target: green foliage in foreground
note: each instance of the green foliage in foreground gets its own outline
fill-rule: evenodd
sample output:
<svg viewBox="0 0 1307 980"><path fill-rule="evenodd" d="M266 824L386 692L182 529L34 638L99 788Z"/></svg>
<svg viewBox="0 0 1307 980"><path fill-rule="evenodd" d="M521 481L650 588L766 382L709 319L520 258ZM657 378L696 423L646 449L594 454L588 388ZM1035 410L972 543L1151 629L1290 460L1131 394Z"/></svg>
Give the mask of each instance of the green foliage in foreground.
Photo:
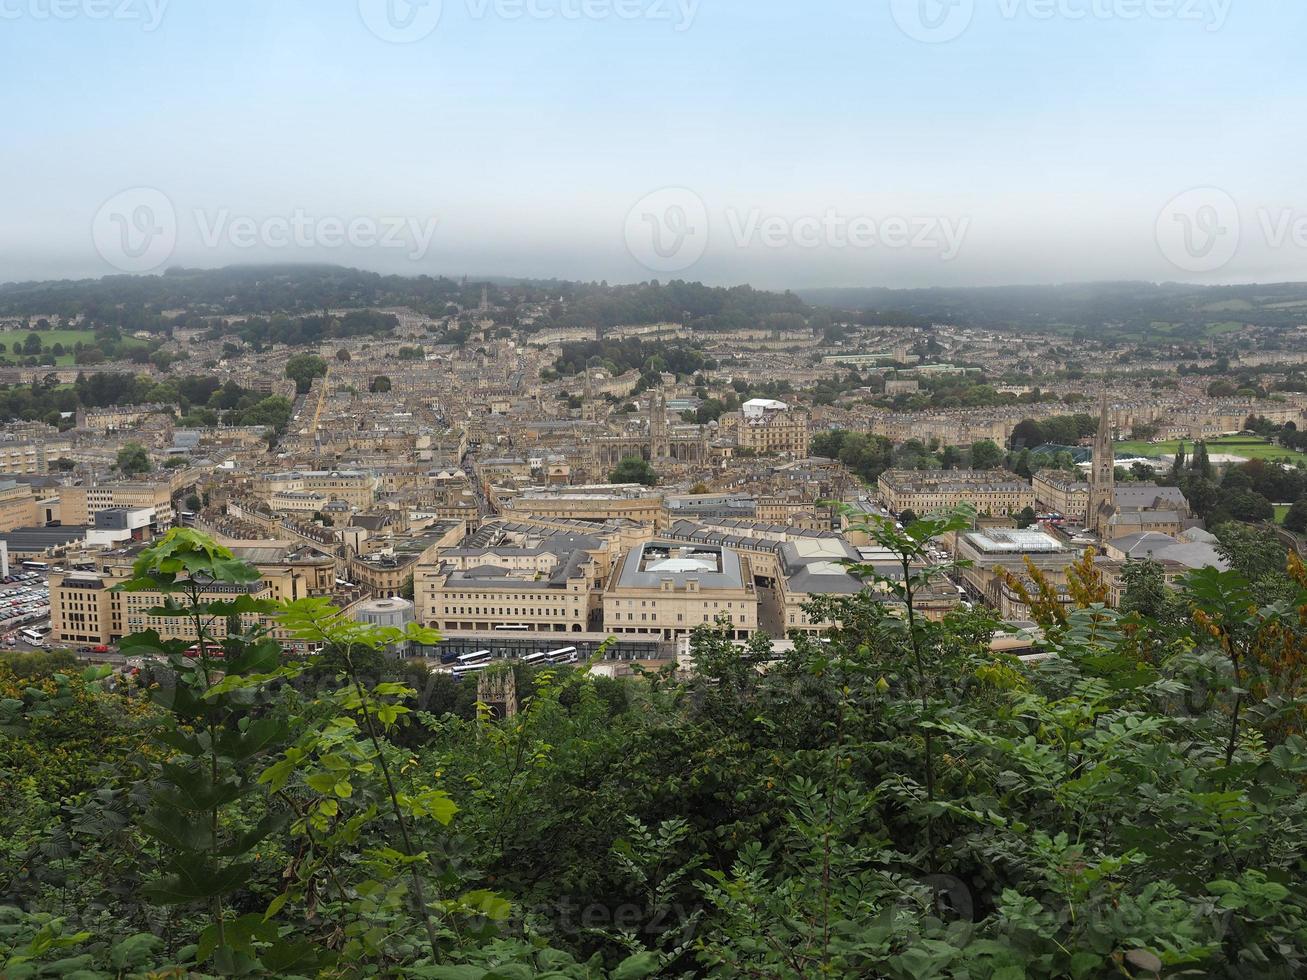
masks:
<svg viewBox="0 0 1307 980"><path fill-rule="evenodd" d="M855 567L867 590L812 610L841 624L779 656L760 638L743 651L709 628L695 635L696 679L647 672L619 687L570 669L519 673L521 711L507 720L458 710L445 678L426 679L384 655L396 642L435 638L354 624L317 599L276 606L244 591L259 575L198 533L179 529L143 556L125 590L163 590L170 601L151 615L175 617L207 638L195 647L144 633L126 646L158 665L137 683L54 660L0 673L0 975L7 977L243 976L496 978L869 977L1011 980L1021 977L1300 977L1307 957L1307 801L1302 689L1307 660L1307 576L1296 562L1273 583L1207 570L1167 595L1154 567L1139 566L1128 617L1098 606L1073 610L1048 632L1049 661L1031 666L988 652L994 623L972 613L933 623L916 616L913 597L931 581L911 560L950 520L870 529L904 559L902 577ZM291 636L323 650L304 662L288 662L280 647Z"/></svg>

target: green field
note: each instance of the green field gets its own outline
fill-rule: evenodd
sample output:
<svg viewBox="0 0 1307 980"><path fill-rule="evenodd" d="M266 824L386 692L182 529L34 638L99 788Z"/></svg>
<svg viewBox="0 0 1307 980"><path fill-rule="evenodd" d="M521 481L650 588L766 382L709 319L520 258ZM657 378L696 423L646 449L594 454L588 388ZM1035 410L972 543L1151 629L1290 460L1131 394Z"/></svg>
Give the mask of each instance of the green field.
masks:
<svg viewBox="0 0 1307 980"><path fill-rule="evenodd" d="M1301 461L1307 462L1307 454L1286 449L1268 442L1255 440L1250 437L1233 436L1208 441L1206 445L1210 454L1240 456L1247 459L1286 459L1293 463ZM1146 456L1151 457L1175 455L1180 443L1176 441L1153 443L1142 441L1125 441L1116 443L1116 453L1120 456ZM1193 443L1185 440L1186 456L1192 453Z"/></svg>
<svg viewBox="0 0 1307 980"><path fill-rule="evenodd" d="M1169 338L1182 336L1187 337L1194 333L1193 327L1187 323L1176 323L1164 321L1152 321L1149 326L1147 333L1160 337ZM1242 321L1214 321L1203 324L1201 328L1201 337L1212 338L1239 332L1246 326ZM1234 301L1231 309L1237 309L1239 301ZM1218 304L1213 309L1219 309L1223 304Z"/></svg>
<svg viewBox="0 0 1307 980"><path fill-rule="evenodd" d="M95 333L90 330L70 330L52 329L31 331L15 330L0 332L0 344L5 344L6 352L2 356L12 356L16 350L20 351L29 333L36 333L41 337L43 348L51 348L57 343L63 346L66 352L57 359L57 367L72 367L75 363L73 348L77 343L90 345L95 343ZM145 346L145 342L129 338L123 338L121 347Z"/></svg>
<svg viewBox="0 0 1307 980"><path fill-rule="evenodd" d="M1207 323L1204 328L1204 335L1207 337L1213 337L1238 332L1244 329L1244 325L1242 322L1229 321L1225 322Z"/></svg>
<svg viewBox="0 0 1307 980"><path fill-rule="evenodd" d="M3 356L11 356L16 350L20 351L29 333L36 333L41 337L43 348L49 348L58 342L66 349L66 353L57 358L57 367L71 367L75 363L72 348L76 343L91 344L95 339L94 331L87 330L68 330L52 329L48 330L23 331L21 330L0 332L0 344L5 344L6 352Z"/></svg>
<svg viewBox="0 0 1307 980"><path fill-rule="evenodd" d="M41 338L43 346L49 347L59 343L66 347L70 347L79 342L84 343L93 343L96 335L90 330L66 330L52 329L31 331L15 330L0 332L0 343L4 343L11 351L16 343L20 348L29 333L37 333Z"/></svg>
<svg viewBox="0 0 1307 980"><path fill-rule="evenodd" d="M1274 510L1274 520L1276 524L1283 524L1286 517L1290 509L1290 505L1275 505Z"/></svg>

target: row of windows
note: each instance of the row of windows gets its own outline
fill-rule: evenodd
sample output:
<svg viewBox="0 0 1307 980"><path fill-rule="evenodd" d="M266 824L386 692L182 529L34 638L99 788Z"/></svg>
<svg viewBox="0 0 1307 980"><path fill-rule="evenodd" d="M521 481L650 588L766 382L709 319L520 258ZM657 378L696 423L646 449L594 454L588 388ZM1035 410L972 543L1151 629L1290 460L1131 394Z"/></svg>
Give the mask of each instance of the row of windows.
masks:
<svg viewBox="0 0 1307 980"><path fill-rule="evenodd" d="M625 600L619 599L615 599L612 604L616 607L621 607L625 603L626 607L631 608L635 607L636 600L632 599ZM639 600L639 607L644 608L658 605L658 600ZM725 608L730 609L734 608L734 601L726 601ZM711 604L714 609L721 608L720 601L715 601ZM740 608L747 608L747 604L742 602ZM705 609L708 604L705 602Z"/></svg>
<svg viewBox="0 0 1307 980"><path fill-rule="evenodd" d="M452 607L446 606L445 615L525 616L529 617L544 616L575 616L580 614L582 610L578 607L574 607L570 612L564 607L547 608L527 607L485 607Z"/></svg>
<svg viewBox="0 0 1307 980"><path fill-rule="evenodd" d="M480 600L502 600L503 596L495 595L451 593L442 594L433 590L429 595L432 602L442 601L447 602L464 602ZM521 601L547 602L554 601L565 601L568 596L556 594L530 594L515 596ZM580 598L579 594L572 596L573 603L578 602Z"/></svg>
<svg viewBox="0 0 1307 980"><path fill-rule="evenodd" d="M640 621L645 622L649 622L651 614L647 613L640 613ZM685 615L679 612L676 617L676 622L681 623L685 621ZM733 614L725 614L724 617L728 622L736 622L735 618ZM635 613L626 613L626 621L634 621L635 617ZM702 615L702 621L705 623L712 621L707 613ZM658 614L654 613L652 616L654 622L661 622ZM621 614L617 613L614 617L615 622L621 622ZM742 613L739 618L739 622L744 623L746 618Z"/></svg>

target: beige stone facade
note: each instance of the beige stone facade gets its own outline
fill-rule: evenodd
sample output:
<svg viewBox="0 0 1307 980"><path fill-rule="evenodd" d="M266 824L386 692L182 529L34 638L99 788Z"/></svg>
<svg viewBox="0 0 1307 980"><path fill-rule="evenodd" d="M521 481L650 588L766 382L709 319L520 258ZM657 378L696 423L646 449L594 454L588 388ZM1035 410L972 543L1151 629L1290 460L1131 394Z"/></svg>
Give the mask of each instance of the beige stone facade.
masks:
<svg viewBox="0 0 1307 980"><path fill-rule="evenodd" d="M811 440L809 416L803 412L791 410L769 413L757 418L740 417L735 425L736 442L739 449L752 451L759 454L807 456Z"/></svg>
<svg viewBox="0 0 1307 980"><path fill-rule="evenodd" d="M1000 515L1014 514L1035 505L1035 495L1029 483L1002 470L986 471L955 470L949 471L923 471L889 470L881 475L878 486L882 501L895 514L909 510L920 516L945 511L963 504L973 506L979 514Z"/></svg>
<svg viewBox="0 0 1307 980"><path fill-rule="evenodd" d="M424 566L418 569L415 581L415 595L419 619L424 625L448 631L492 631L497 629L526 627L530 632L587 632L599 607L594 564L582 563L557 580L550 573L559 562L555 555L541 557L549 569L517 568L514 574L497 574L492 577L479 577L475 574L442 566Z"/></svg>
<svg viewBox="0 0 1307 980"><path fill-rule="evenodd" d="M705 625L724 622L732 639L748 639L759 627L759 599L754 586L752 569L748 557L727 548L665 546L653 541L628 553L616 568L603 597L603 628L608 633L650 635L671 641Z"/></svg>
<svg viewBox="0 0 1307 980"><path fill-rule="evenodd" d="M32 527L37 524L37 501L30 488L25 485L0 480L0 531L11 531L19 528Z"/></svg>
<svg viewBox="0 0 1307 980"><path fill-rule="evenodd" d="M505 503L505 509L509 514L563 519L598 520L623 519L664 528L667 523L667 512L663 495L657 492L615 487L577 487L556 491L532 491L511 499Z"/></svg>
<svg viewBox="0 0 1307 980"><path fill-rule="evenodd" d="M1078 520L1083 519L1088 511L1089 499L1089 482L1075 480L1058 471L1044 471L1035 475L1032 481L1032 488L1039 504L1048 511L1059 513L1066 517Z"/></svg>
<svg viewBox="0 0 1307 980"><path fill-rule="evenodd" d="M91 524L96 514L108 509L149 507L155 510L157 531L165 531L176 521L172 505L172 486L169 480L105 484L95 486L67 487L59 489L60 519L64 525L79 526Z"/></svg>
<svg viewBox="0 0 1307 980"><path fill-rule="evenodd" d="M112 644L128 635L146 630L156 630L164 640L196 640L193 622L181 617L157 617L147 614L166 600L164 594L152 592L121 593L112 591L114 586L131 579L134 554L122 554L103 564L95 571L51 572L50 587L52 641L74 645ZM264 577L247 587L227 586L204 595L205 599L228 598L246 593L256 599L293 600L312 595L330 595L335 585L335 560L311 552L293 553L281 548L234 549L236 555L257 567ZM211 637L219 639L227 635L226 622L219 620L209 628ZM263 621L260 616L242 617L247 625ZM272 635L285 641L279 632Z"/></svg>
<svg viewBox="0 0 1307 980"><path fill-rule="evenodd" d="M50 463L57 459L67 456L72 450L71 442L64 439L58 440L42 440L22 442L0 442L0 476L46 475L49 471Z"/></svg>

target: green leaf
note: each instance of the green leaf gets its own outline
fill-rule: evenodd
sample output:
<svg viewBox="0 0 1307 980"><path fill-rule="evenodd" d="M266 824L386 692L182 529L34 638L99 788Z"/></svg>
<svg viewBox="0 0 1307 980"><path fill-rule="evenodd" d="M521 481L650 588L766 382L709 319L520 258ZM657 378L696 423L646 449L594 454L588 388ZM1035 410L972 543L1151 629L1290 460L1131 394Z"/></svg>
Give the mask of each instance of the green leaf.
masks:
<svg viewBox="0 0 1307 980"><path fill-rule="evenodd" d="M642 951L626 958L611 972L611 980L637 980L654 975L660 968L660 957L655 953L648 951Z"/></svg>
<svg viewBox="0 0 1307 980"><path fill-rule="evenodd" d="M245 732L228 731L219 741L218 746L220 753L238 762L242 762L263 751L270 745L285 740L290 728L284 719L277 717L264 717L251 723Z"/></svg>
<svg viewBox="0 0 1307 980"><path fill-rule="evenodd" d="M174 862L172 873L157 878L144 885L141 890L146 899L154 904L165 905L178 905L201 901L236 891L247 883L254 869L253 863L235 864L219 868L204 862L183 860Z"/></svg>
<svg viewBox="0 0 1307 980"><path fill-rule="evenodd" d="M511 914L512 908L511 903L494 893L487 890L477 890L468 893L461 898L461 903L475 910L476 913L494 921L505 921Z"/></svg>
<svg viewBox="0 0 1307 980"><path fill-rule="evenodd" d="M328 951L320 950L305 940L288 937L279 940L261 953L259 958L264 968L274 976L304 975L311 976L319 973L335 962L335 956Z"/></svg>
<svg viewBox="0 0 1307 980"><path fill-rule="evenodd" d="M1072 954L1069 965L1069 971L1073 980L1079 980L1096 975L1104 961L1103 957L1095 953L1083 951Z"/></svg>
<svg viewBox="0 0 1307 980"><path fill-rule="evenodd" d="M163 946L163 940L151 934L136 934L116 944L111 951L111 964L119 971L137 971L146 967L159 949Z"/></svg>
<svg viewBox="0 0 1307 980"><path fill-rule="evenodd" d="M196 852L203 852L212 847L213 841L212 831L207 823L194 819L191 814L173 807L155 806L140 819L140 827L147 834L173 850Z"/></svg>
<svg viewBox="0 0 1307 980"><path fill-rule="evenodd" d="M336 774L332 772L320 772L309 775L305 779L306 784L312 789L320 793L329 794L333 792L338 780Z"/></svg>
<svg viewBox="0 0 1307 980"><path fill-rule="evenodd" d="M248 853L260 842L289 824L291 815L288 811L277 811L266 816L251 830L236 835L230 843L217 852L220 856L235 857Z"/></svg>

